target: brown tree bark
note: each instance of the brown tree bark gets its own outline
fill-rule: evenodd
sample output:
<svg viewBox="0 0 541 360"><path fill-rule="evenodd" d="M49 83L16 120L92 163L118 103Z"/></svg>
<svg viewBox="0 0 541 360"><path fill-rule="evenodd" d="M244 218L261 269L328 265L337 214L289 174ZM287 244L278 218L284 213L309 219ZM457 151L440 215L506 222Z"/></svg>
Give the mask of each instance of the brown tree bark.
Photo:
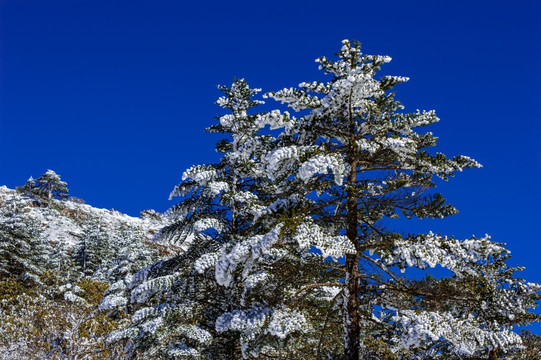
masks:
<svg viewBox="0 0 541 360"><path fill-rule="evenodd" d="M345 310L346 314L345 329L345 341L344 358L347 360L359 360L360 350L360 313L359 309L360 293L359 274L358 259L356 255L348 254L346 257L346 271L347 269L346 282L347 296Z"/></svg>
<svg viewBox="0 0 541 360"><path fill-rule="evenodd" d="M345 328L345 340L344 359L349 360L359 360L360 350L360 325L361 321L360 306L360 301L361 289L359 279L360 272L359 267L359 254L346 254L346 277L345 281L346 285L345 318L344 326ZM353 161L350 163L351 167L351 171L348 177L348 183L351 187L348 191L347 200L346 235L359 252L358 235L357 196L353 189L356 183L356 174L357 160L353 154Z"/></svg>

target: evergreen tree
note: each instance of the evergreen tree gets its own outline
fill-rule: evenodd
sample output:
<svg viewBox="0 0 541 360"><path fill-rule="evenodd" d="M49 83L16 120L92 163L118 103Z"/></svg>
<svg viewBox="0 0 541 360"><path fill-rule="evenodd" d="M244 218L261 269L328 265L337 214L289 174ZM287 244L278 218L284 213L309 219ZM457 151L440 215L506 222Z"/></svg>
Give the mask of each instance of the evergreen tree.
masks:
<svg viewBox="0 0 541 360"><path fill-rule="evenodd" d="M167 356L179 356L208 358L235 359L240 357L240 345L234 334L218 333L215 327L216 318L241 299L242 293L240 289L222 287L216 282L214 266L222 245L236 242L248 233L259 201L254 192L261 187L261 180L252 174L255 164L250 157L231 157L232 152L242 147L256 153L273 139L268 136L257 135L257 131L266 124L256 122L257 115L249 114L249 110L262 102L251 99L260 89L250 89L244 80L236 80L230 88L220 87L224 94L216 103L232 112L219 118L220 122L207 131L230 134L230 138L219 142L216 150L225 154L218 164L193 166L184 173L182 182L173 191L170 197L183 196L182 200L165 214L172 220L170 225L161 230L158 239L173 246L180 254L170 259L158 262L134 275L128 287L131 298L127 301L112 296L104 299L103 308L110 308L130 301L136 314L132 326L114 334L113 338L132 334L131 350L133 354L151 351ZM159 324L153 332L146 331L149 322Z"/></svg>
<svg viewBox="0 0 541 360"><path fill-rule="evenodd" d="M53 198L54 199L64 200L68 198L68 192L67 183L61 180L60 176L52 170L48 170L47 172L42 175L32 183L24 184L31 189L32 194L39 199L46 200L49 204ZM32 177L28 180L31 181Z"/></svg>
<svg viewBox="0 0 541 360"><path fill-rule="evenodd" d="M239 313L244 322L256 318L263 324L272 323L275 317L269 315L288 306L289 326L275 331L279 337L294 329L303 329L307 334L317 321L305 299L292 311L290 304L295 304L300 293L307 294L319 288L339 296L344 334L344 359L359 359L362 353L370 352L373 340L378 339L384 345L377 352L403 353L405 358L433 358L494 357L496 353L508 353L520 346L521 338L511 330L513 325L528 324L537 318L528 309L535 308L540 286L514 277L514 272L521 269L507 267L508 251L488 237L457 240L437 234L407 234L387 230L384 224L397 217L443 218L457 212L440 194L429 190L435 187L434 176L447 181L457 171L481 166L466 156L448 157L426 150L437 143L431 132L420 133L415 130L439 121L434 111L404 113L392 90L395 85L408 81L406 77L384 76L377 80L375 76L381 65L390 61L390 57L362 55L359 43L344 40L336 62L323 57L318 59L321 69L333 76L329 82L312 82L268 94L298 112L299 118L288 118L282 125L283 142L259 159L262 171L276 183L280 198L261 212L263 220L276 222L276 228L259 238L252 237L222 253L217 261L218 280L222 285L247 287L250 276L257 274L264 279L249 310L244 302L238 310L223 314L216 325L224 330L238 330ZM283 277L288 268L275 265L293 255L298 259L309 258L313 248L322 252L320 266L310 272L319 271L322 281L315 282L302 271L295 276ZM415 267L425 269L438 265L449 269L454 275L439 280L429 276L419 281L396 272ZM337 333L330 324L319 329L320 333ZM245 327L240 330L247 336L255 331ZM263 301L273 304L272 310L261 306ZM269 263L269 254L280 254ZM271 291L271 297L260 296ZM234 279L240 270L243 276ZM270 325L266 333L274 331ZM281 287L288 291L275 291Z"/></svg>

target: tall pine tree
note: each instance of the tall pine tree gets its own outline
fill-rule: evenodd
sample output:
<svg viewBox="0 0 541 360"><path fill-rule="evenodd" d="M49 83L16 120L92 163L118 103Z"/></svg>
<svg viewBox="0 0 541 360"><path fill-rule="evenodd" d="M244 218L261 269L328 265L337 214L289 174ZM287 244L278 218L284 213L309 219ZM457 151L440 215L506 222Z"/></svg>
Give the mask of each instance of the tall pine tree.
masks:
<svg viewBox="0 0 541 360"><path fill-rule="evenodd" d="M299 329L308 334L315 328L321 333L318 348L326 337L324 333L337 334L331 323L318 324L319 309L306 304L316 289L338 295L344 336L343 358L356 360L368 353L402 353L411 358L464 357L493 357L499 352L508 353L520 347L520 337L511 330L513 325L529 323L537 318L528 310L537 306L539 286L514 277L514 272L521 269L507 267L508 251L488 237L457 240L437 234L411 234L389 231L385 227L387 220L399 217L442 218L456 213L456 209L445 201L442 195L430 190L435 187L434 177L446 180L465 168L480 167L478 163L465 156L448 157L427 150L436 144L436 138L430 133L416 130L438 121L434 111L406 113L391 89L409 79L398 76L386 76L376 79L376 71L391 58L361 54L360 43L345 40L335 62L323 57L318 59L321 69L332 76L331 81L303 83L297 88L288 88L268 95L298 112L299 118L281 118L279 141L267 154L255 159L268 178L274 181L280 198L261 211L260 221L274 222L277 227L258 238L254 237L223 251L217 262L217 278L221 285L250 287L250 276L257 274L262 280L250 304L246 300L237 310L223 314L216 325L223 330L241 330L247 337L255 331L249 327L239 328L238 322L260 321L261 327L252 338L256 344L263 333L285 338L292 331ZM401 274L413 267L424 269L438 265L448 269L454 274L441 280L429 276L421 280ZM307 263L306 270L286 276L288 267L296 261ZM321 254L320 265L316 270L307 260L314 248ZM274 324L275 314L280 311L285 321ZM256 355L269 347L254 345ZM320 280L316 282L310 272L319 272ZM335 305L329 303L326 313L331 315ZM304 301L298 302L299 293L305 295ZM380 345L373 347L376 338Z"/></svg>

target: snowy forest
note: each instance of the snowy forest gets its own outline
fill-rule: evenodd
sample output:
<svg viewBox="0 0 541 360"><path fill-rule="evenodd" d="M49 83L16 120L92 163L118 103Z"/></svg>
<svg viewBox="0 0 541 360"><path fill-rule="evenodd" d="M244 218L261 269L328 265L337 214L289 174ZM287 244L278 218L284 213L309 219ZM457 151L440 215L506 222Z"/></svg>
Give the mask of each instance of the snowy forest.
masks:
<svg viewBox="0 0 541 360"><path fill-rule="evenodd" d="M379 75L380 68L391 61L391 57L363 54L359 42L344 40L336 56L317 58L322 80L270 92L250 87L245 79L236 79L230 86L218 86L223 95L215 103L222 109L215 124L205 130L223 137L215 146L220 159L214 163L195 165L185 170L180 183L170 192L175 204L164 213L144 209L137 219L114 210L97 209L70 195L67 183L52 169L14 189L0 186L0 359L339 359L343 360L488 359L540 360L541 338L526 327L541 320L535 310L540 298L541 285L520 278L521 267L509 266L510 253L500 239L492 240L489 235L456 240L452 234L408 232L397 228L403 219L443 219L458 212L435 187L464 170L482 168L481 164L465 155L448 156L436 151L437 137L425 128L439 121L434 110L408 112L398 100L396 86L409 81L407 77Z"/></svg>

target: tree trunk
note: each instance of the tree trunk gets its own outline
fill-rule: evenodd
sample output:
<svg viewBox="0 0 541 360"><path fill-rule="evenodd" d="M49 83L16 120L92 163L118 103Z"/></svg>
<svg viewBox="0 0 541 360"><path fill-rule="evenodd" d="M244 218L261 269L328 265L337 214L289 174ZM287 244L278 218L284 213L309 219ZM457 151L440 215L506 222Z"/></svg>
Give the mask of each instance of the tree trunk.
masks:
<svg viewBox="0 0 541 360"><path fill-rule="evenodd" d="M344 359L349 360L359 360L360 350L360 310L359 312L360 292L358 259L356 255L348 254L346 257L346 288L347 292L346 296L345 313L345 321L344 325L345 329L345 340Z"/></svg>
<svg viewBox="0 0 541 360"><path fill-rule="evenodd" d="M361 289L359 281L359 263L358 254L346 254L346 274L345 283L346 287L345 300L345 316L344 320L345 340L344 359L349 360L359 360L360 350L360 301ZM346 235L357 250L359 248L358 239L357 197L353 189L355 187L356 181L356 169L357 163L356 159L350 164L352 169L348 177L348 184L352 187L348 190L347 203L347 212L346 223L347 221Z"/></svg>

